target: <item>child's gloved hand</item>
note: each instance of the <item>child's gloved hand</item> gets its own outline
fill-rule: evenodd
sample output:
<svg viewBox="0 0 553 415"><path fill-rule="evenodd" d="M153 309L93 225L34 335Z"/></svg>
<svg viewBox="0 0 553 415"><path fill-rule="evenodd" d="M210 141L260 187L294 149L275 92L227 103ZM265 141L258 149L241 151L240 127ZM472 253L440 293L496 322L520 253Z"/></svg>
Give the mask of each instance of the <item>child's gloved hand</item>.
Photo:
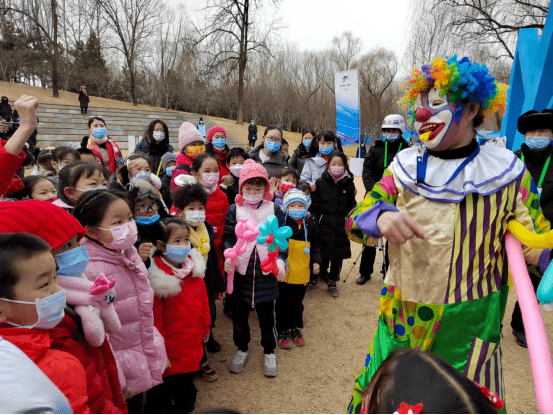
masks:
<svg viewBox="0 0 553 415"><path fill-rule="evenodd" d="M224 264L224 271L228 274L230 274L232 271L233 270L232 263L231 259L226 258Z"/></svg>
<svg viewBox="0 0 553 415"><path fill-rule="evenodd" d="M318 275L320 272L320 264L315 264L317 263L313 264L313 273L314 275Z"/></svg>
<svg viewBox="0 0 553 415"><path fill-rule="evenodd" d="M380 215L377 221L377 226L382 235L391 243L395 245L400 245L404 243L408 240L416 236L422 239L427 239L428 235L424 228L408 214L404 212L393 212L387 211Z"/></svg>

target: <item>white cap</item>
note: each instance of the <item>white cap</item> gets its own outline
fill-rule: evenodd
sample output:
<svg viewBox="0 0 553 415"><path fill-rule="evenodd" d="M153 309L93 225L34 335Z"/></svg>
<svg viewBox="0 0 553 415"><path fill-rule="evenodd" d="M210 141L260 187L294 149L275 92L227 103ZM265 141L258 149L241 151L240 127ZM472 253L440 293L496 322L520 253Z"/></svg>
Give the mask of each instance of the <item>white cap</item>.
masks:
<svg viewBox="0 0 553 415"><path fill-rule="evenodd" d="M399 129L401 130L402 134L404 134L406 130L405 121L404 117L398 114L392 114L387 116L386 116L384 120L382 125L382 129L388 128L389 129Z"/></svg>

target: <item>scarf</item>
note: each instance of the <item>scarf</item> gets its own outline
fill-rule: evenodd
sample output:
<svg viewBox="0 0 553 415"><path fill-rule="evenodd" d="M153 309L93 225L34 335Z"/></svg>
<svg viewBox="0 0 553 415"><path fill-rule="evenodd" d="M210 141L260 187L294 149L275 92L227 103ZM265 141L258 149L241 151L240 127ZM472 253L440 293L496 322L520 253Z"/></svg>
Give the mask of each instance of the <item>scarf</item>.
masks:
<svg viewBox="0 0 553 415"><path fill-rule="evenodd" d="M164 264L168 266L171 271L172 271L173 275L181 280L190 274L191 274L194 268L194 263L190 257L191 256L187 257L185 261L181 264L181 268L176 268L172 265L162 256L160 258Z"/></svg>
<svg viewBox="0 0 553 415"><path fill-rule="evenodd" d="M208 254L210 250L210 240L205 223L203 223L195 230L190 226L190 241L193 247L197 249L202 255L207 263Z"/></svg>
<svg viewBox="0 0 553 415"><path fill-rule="evenodd" d="M220 163L224 165L226 162L227 151L226 149L220 150L214 148L214 153L215 155L218 159Z"/></svg>
<svg viewBox="0 0 553 415"><path fill-rule="evenodd" d="M117 144L108 138L105 144L109 157L109 161L110 169L111 173L115 173L118 167L123 164L123 160L122 155ZM100 153L100 148L98 144L94 142L90 136L87 143L87 148L93 151Z"/></svg>
<svg viewBox="0 0 553 415"><path fill-rule="evenodd" d="M191 167L193 162L193 159L181 152L179 152L177 156L177 166L184 165Z"/></svg>

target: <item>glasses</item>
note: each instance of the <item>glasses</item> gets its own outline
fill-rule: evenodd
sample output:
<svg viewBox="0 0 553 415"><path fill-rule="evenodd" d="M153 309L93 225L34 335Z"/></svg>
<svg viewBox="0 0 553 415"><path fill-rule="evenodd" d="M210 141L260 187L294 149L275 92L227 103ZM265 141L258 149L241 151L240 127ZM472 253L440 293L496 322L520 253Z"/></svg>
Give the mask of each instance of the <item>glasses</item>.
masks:
<svg viewBox="0 0 553 415"><path fill-rule="evenodd" d="M135 208L135 211L141 214L146 214L152 211L156 211L158 210L160 206L159 203L154 203L156 204L142 206Z"/></svg>
<svg viewBox="0 0 553 415"><path fill-rule="evenodd" d="M265 137L267 141L272 142L280 143L281 142L281 138L274 137L270 136L267 136Z"/></svg>

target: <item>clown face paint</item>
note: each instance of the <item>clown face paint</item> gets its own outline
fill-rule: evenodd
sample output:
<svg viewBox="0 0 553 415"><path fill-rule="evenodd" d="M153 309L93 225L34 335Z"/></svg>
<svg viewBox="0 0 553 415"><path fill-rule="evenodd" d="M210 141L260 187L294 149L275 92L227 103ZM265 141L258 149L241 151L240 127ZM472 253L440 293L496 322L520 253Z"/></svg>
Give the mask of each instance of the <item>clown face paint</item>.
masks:
<svg viewBox="0 0 553 415"><path fill-rule="evenodd" d="M447 96L440 96L441 89L434 88L426 92L422 92L416 97L414 105L415 115L415 121L414 125L425 145L429 149L438 151L449 148L449 146L456 138L459 128L459 123L455 121L456 103L449 101ZM425 141L425 132L428 137Z"/></svg>

